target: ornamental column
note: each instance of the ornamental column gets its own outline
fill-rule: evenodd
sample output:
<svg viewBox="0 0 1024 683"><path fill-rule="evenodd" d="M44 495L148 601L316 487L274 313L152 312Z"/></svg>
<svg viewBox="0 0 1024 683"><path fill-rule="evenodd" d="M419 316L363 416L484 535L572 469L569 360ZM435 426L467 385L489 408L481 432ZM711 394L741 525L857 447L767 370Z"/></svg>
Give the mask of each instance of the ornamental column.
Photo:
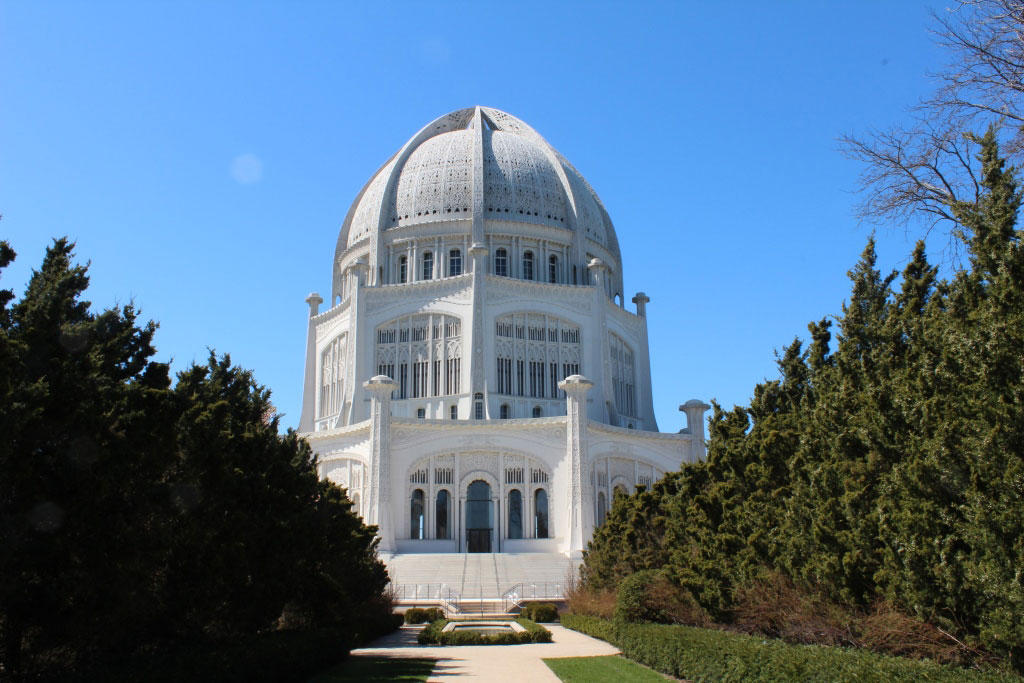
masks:
<svg viewBox="0 0 1024 683"><path fill-rule="evenodd" d="M391 553L396 551L394 528L391 517L391 476L390 469L391 393L399 387L392 379L384 375L377 375L362 385L371 396L370 427L370 451L369 486L367 506L367 524L377 525L379 541L378 552Z"/></svg>
<svg viewBox="0 0 1024 683"><path fill-rule="evenodd" d="M567 401L567 418L566 422L567 444L567 458L569 463L568 502L567 509L569 552L571 558L578 559L582 557L582 553L592 536L594 523L593 516L593 492L586 475L588 463L586 397L593 385L592 381L581 375L572 375L559 382L558 388L566 393Z"/></svg>
<svg viewBox="0 0 1024 683"><path fill-rule="evenodd" d="M309 314L305 363L303 399L299 428L299 432L310 432L314 431L316 400L318 394L316 344L316 328L314 319L318 316L319 305L323 303L323 299L317 292L311 292L305 300L309 307Z"/></svg>
<svg viewBox="0 0 1024 683"><path fill-rule="evenodd" d="M636 306L637 316L642 319L641 333L642 337L637 353L637 384L643 383L642 393L638 391L636 398L638 405L639 416L643 422L643 429L650 431L658 431L653 404L653 394L650 359L648 329L648 322L646 316L646 306L651 300L642 292L638 292L631 300Z"/></svg>
<svg viewBox="0 0 1024 683"><path fill-rule="evenodd" d="M704 422L704 412L710 409L709 405L698 399L692 399L679 406L680 411L685 412L687 419L687 426L686 431L691 435L690 454L689 462L693 463L706 460L706 452Z"/></svg>

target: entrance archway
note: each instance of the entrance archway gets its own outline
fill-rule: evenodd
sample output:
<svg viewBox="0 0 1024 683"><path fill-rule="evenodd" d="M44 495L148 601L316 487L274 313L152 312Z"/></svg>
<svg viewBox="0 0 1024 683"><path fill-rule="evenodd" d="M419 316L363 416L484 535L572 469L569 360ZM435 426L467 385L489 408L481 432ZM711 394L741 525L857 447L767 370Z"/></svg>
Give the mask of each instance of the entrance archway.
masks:
<svg viewBox="0 0 1024 683"><path fill-rule="evenodd" d="M491 553L491 538L493 526L493 504L491 498L491 486L484 480L475 480L469 484L467 491L466 514L466 528L467 552Z"/></svg>

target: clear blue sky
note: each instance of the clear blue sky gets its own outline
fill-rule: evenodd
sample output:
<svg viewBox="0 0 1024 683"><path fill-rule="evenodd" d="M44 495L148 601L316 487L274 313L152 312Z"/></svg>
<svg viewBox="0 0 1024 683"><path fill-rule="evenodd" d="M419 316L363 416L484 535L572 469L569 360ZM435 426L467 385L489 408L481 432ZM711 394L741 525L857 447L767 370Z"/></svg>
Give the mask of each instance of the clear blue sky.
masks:
<svg viewBox="0 0 1024 683"><path fill-rule="evenodd" d="M928 2L563 3L177 2L3 2L0 7L0 230L20 256L0 282L20 294L53 235L77 240L79 259L92 261L89 298L97 308L132 300L159 323L158 355L179 370L213 348L254 371L292 427L299 419L308 291L329 292L332 254L339 226L362 183L413 133L438 115L476 103L496 107L524 119L575 164L601 196L619 232L628 295L647 292L656 410L661 431L677 431L686 423L676 406L692 397L744 405L757 381L777 376L773 354L815 319L838 312L849 291L846 272L856 261L870 230L854 219L857 165L837 153L836 136L894 123L931 87L927 75L947 59L929 36ZM880 230L880 264L900 269L913 244L902 230Z"/></svg>

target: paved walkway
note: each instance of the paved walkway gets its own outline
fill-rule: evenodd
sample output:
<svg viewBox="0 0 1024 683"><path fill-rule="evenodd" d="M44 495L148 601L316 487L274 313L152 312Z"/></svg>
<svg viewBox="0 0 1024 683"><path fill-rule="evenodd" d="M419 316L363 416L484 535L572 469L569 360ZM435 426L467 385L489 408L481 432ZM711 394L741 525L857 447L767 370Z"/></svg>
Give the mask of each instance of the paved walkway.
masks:
<svg viewBox="0 0 1024 683"><path fill-rule="evenodd" d="M353 650L350 656L428 658L437 660L429 682L460 681L474 677L492 681L538 682L559 680L541 660L547 658L613 655L620 652L610 644L554 624L544 624L552 633L553 643L494 646L419 646L415 638L422 626L404 626L394 633L374 641L369 647Z"/></svg>

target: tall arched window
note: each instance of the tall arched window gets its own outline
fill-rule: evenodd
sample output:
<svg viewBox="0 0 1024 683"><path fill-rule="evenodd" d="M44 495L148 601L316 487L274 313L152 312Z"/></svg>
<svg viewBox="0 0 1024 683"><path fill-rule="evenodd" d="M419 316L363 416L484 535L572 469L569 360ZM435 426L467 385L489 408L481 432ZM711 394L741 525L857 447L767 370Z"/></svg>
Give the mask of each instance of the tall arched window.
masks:
<svg viewBox="0 0 1024 683"><path fill-rule="evenodd" d="M536 538L548 538L548 498L545 490L538 488L535 493L534 534Z"/></svg>
<svg viewBox="0 0 1024 683"><path fill-rule="evenodd" d="M558 272L558 257L554 255L549 256L548 269L548 283L556 283L559 281Z"/></svg>
<svg viewBox="0 0 1024 683"><path fill-rule="evenodd" d="M436 496L435 517L435 538L440 539L450 539L449 510L449 494L447 490L443 489L438 491Z"/></svg>
<svg viewBox="0 0 1024 683"><path fill-rule="evenodd" d="M455 420L457 419L458 415L458 409L457 405L454 405L450 406L450 419Z"/></svg>
<svg viewBox="0 0 1024 683"><path fill-rule="evenodd" d="M534 418L538 418L542 417L542 410L541 406L537 405L539 406L534 406L532 411L532 415Z"/></svg>
<svg viewBox="0 0 1024 683"><path fill-rule="evenodd" d="M398 283L406 283L408 278L408 260L407 256L402 255L399 259L398 276Z"/></svg>
<svg viewBox="0 0 1024 683"><path fill-rule="evenodd" d="M462 257L460 249L451 249L449 253L448 266L448 275L451 277L462 275Z"/></svg>
<svg viewBox="0 0 1024 683"><path fill-rule="evenodd" d="M502 404L500 407L500 419L510 419L510 408L508 404Z"/></svg>
<svg viewBox="0 0 1024 683"><path fill-rule="evenodd" d="M495 275L502 276L508 276L508 258L506 249L500 248L495 251L495 258L494 265Z"/></svg>
<svg viewBox="0 0 1024 683"><path fill-rule="evenodd" d="M352 494L351 498L352 502L352 509L356 514L361 516L360 500L360 496L358 492Z"/></svg>
<svg viewBox="0 0 1024 683"><path fill-rule="evenodd" d="M531 250L523 253L522 262L522 267L523 279L530 280L534 280L534 256Z"/></svg>
<svg viewBox="0 0 1024 683"><path fill-rule="evenodd" d="M423 254L422 261L422 280L428 280L432 279L433 273L433 256L432 252L428 251Z"/></svg>
<svg viewBox="0 0 1024 683"><path fill-rule="evenodd" d="M474 396L474 418L479 420L484 418L483 393L476 393Z"/></svg>
<svg viewBox="0 0 1024 683"><path fill-rule="evenodd" d="M410 504L410 537L414 539L425 539L424 492L422 489L416 489L413 493Z"/></svg>
<svg viewBox="0 0 1024 683"><path fill-rule="evenodd" d="M522 494L518 489L514 489L509 492L508 501L508 538L513 539L521 539L523 535L522 522Z"/></svg>
<svg viewBox="0 0 1024 683"><path fill-rule="evenodd" d="M597 508L598 507L597 523L599 526L603 524L607 515L607 504L605 494L602 490L598 494Z"/></svg>

